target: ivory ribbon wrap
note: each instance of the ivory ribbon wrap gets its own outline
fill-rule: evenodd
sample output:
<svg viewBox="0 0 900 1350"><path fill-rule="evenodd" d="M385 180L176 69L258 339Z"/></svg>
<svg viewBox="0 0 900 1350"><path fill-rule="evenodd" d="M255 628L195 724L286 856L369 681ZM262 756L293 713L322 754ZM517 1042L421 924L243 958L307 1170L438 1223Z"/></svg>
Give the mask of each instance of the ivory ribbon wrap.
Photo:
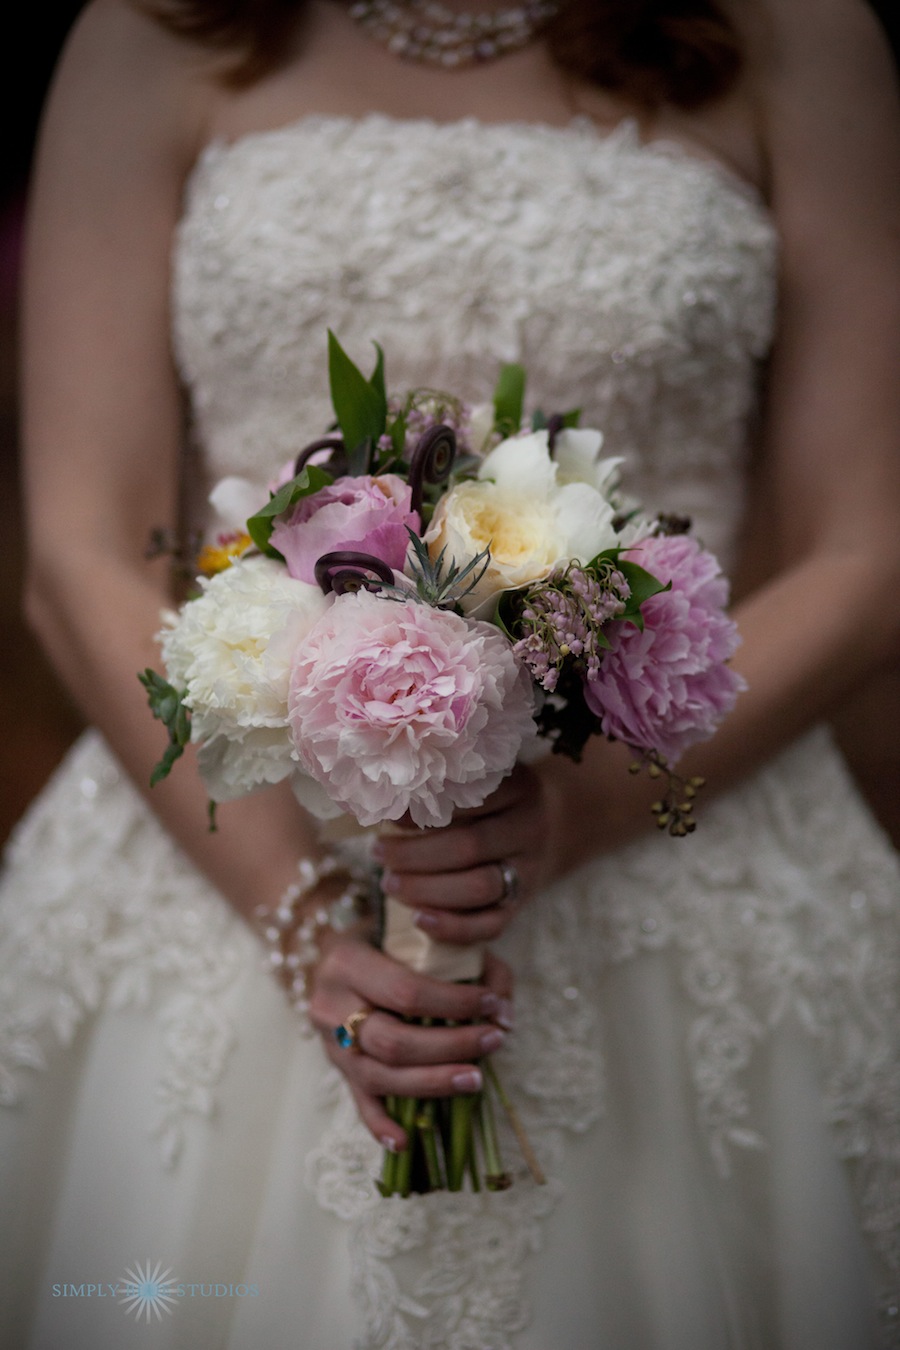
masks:
<svg viewBox="0 0 900 1350"><path fill-rule="evenodd" d="M411 970L449 981L477 980L481 977L484 963L485 943L462 946L436 941L414 923L414 909L387 895L384 904L384 931L381 950ZM380 833L385 835L407 833L398 826L387 823L380 827Z"/></svg>
<svg viewBox="0 0 900 1350"><path fill-rule="evenodd" d="M388 955L412 970L448 981L478 980L482 973L485 949L483 944L461 946L436 941L414 924L414 909L391 897L386 897L384 934L382 948Z"/></svg>

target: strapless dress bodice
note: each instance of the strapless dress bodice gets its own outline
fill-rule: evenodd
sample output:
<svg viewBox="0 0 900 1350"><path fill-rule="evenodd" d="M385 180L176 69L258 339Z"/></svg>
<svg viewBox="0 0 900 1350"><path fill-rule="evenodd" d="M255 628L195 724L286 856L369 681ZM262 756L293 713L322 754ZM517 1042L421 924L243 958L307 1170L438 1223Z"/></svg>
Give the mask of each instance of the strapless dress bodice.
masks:
<svg viewBox="0 0 900 1350"><path fill-rule="evenodd" d="M174 255L174 327L178 363L192 394L197 433L213 475L239 473L267 480L274 469L329 425L325 330L330 327L362 367L374 359L373 340L383 345L390 387L438 386L477 401L489 397L500 361L521 361L529 372L529 404L550 411L580 407L584 423L604 430L606 453L625 456L627 484L651 507L690 513L707 544L727 556L739 518L748 418L756 393L758 367L772 340L776 248L773 225L757 194L723 167L665 142L642 143L633 121L604 134L583 118L562 129L526 124L402 122L376 114L360 120L322 115L207 147L190 177Z"/></svg>

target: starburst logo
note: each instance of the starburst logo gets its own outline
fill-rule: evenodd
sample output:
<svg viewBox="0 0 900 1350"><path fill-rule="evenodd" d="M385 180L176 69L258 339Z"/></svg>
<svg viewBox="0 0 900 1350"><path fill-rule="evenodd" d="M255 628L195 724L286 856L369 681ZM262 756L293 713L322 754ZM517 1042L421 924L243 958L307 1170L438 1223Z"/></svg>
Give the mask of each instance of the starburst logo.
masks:
<svg viewBox="0 0 900 1350"><path fill-rule="evenodd" d="M172 1276L171 1267L163 1271L161 1261L152 1268L149 1259L143 1267L137 1262L133 1268L127 1268L119 1286L124 1289L124 1296L119 1299L129 1314L133 1313L138 1321L143 1317L149 1323L154 1315L161 1322L163 1312L172 1313L177 1300L175 1295L176 1281Z"/></svg>

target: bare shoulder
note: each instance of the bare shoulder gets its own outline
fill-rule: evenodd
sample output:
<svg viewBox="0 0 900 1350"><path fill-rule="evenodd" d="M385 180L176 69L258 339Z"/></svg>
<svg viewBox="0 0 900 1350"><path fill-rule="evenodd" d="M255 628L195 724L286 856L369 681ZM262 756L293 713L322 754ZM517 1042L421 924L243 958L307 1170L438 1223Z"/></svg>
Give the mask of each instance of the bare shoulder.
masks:
<svg viewBox="0 0 900 1350"><path fill-rule="evenodd" d="M895 67L881 25L865 0L761 0L744 11L751 71L761 113L775 203L817 197L845 203L859 214L869 209L900 213L900 100Z"/></svg>
<svg viewBox="0 0 900 1350"><path fill-rule="evenodd" d="M90 0L73 27L55 75L45 116L45 137L63 143L67 152L77 154L81 147L90 147L96 163L108 155L118 160L153 147L177 160L191 161L199 148L216 94L215 66L206 52L171 34L129 0Z"/></svg>

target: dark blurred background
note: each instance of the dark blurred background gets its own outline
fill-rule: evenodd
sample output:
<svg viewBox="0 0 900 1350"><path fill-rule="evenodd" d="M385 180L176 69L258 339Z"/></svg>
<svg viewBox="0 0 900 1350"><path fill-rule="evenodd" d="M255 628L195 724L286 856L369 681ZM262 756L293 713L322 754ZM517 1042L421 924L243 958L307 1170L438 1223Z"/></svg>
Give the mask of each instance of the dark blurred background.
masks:
<svg viewBox="0 0 900 1350"><path fill-rule="evenodd" d="M16 118L6 128L7 156L3 171L0 223L0 534L5 562L0 570L0 620L5 656L0 665L0 844L81 729L81 720L65 695L20 616L24 545L19 502L17 455L15 337L18 275L23 207L32 147L46 88L60 47L84 0L57 0L56 4L31 11L14 53L17 79ZM896 661L868 684L838 720L837 730L864 791L900 847L900 652ZM900 3L896 0L877 0L875 5L896 51L900 55Z"/></svg>

